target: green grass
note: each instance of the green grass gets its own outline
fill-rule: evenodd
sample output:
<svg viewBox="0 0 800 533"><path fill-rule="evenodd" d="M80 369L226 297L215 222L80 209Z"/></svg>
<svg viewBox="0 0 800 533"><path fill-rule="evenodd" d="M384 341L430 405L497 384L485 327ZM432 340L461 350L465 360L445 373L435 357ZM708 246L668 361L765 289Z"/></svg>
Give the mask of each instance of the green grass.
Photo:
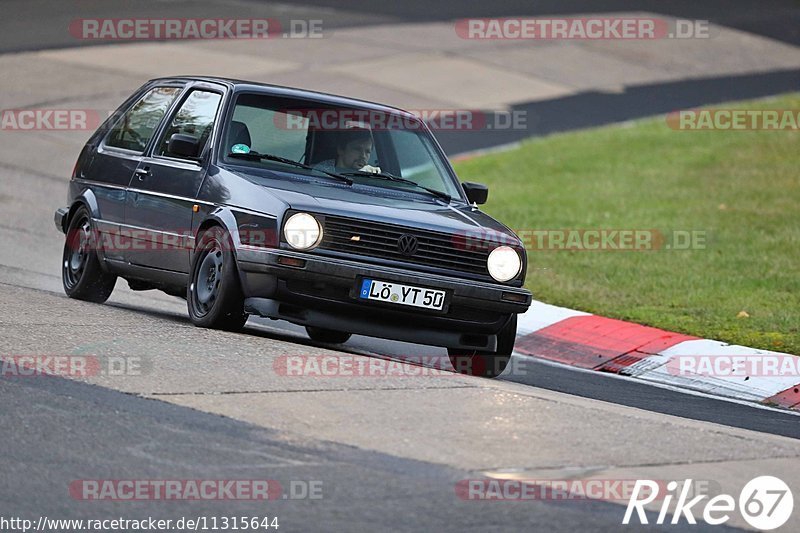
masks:
<svg viewBox="0 0 800 533"><path fill-rule="evenodd" d="M527 287L543 302L737 344L800 354L800 131L675 131L661 118L534 139L511 151L482 156L455 164L461 179L485 182L491 187L486 211L516 230L547 229L621 229L698 230L707 232L706 249L641 251L546 251L529 249ZM717 107L800 109L800 92L772 99ZM736 317L743 310L749 317Z"/></svg>

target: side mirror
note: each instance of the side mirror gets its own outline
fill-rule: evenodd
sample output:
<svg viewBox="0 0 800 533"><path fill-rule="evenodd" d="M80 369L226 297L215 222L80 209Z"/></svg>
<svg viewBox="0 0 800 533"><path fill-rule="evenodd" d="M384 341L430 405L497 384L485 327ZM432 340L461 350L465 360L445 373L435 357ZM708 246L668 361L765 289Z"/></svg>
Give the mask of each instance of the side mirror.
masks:
<svg viewBox="0 0 800 533"><path fill-rule="evenodd" d="M479 204L485 204L488 198L488 187L484 184L469 182L463 182L462 186L470 203Z"/></svg>
<svg viewBox="0 0 800 533"><path fill-rule="evenodd" d="M198 139L193 136L185 134L180 134L176 133L171 136L168 143L167 152L171 155L183 157L197 158L200 144Z"/></svg>

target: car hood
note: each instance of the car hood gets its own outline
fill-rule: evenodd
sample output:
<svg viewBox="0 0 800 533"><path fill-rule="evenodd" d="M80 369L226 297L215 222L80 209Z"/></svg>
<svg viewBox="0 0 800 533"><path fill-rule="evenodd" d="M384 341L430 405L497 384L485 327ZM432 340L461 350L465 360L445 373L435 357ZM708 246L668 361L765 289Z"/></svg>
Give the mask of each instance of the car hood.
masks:
<svg viewBox="0 0 800 533"><path fill-rule="evenodd" d="M288 180L269 180L257 177L250 178L293 210L371 220L398 225L451 233L485 231L502 233L517 240L511 230L480 210L459 200L454 200L449 204L423 192L419 194L385 188L352 186L337 183L303 182Z"/></svg>

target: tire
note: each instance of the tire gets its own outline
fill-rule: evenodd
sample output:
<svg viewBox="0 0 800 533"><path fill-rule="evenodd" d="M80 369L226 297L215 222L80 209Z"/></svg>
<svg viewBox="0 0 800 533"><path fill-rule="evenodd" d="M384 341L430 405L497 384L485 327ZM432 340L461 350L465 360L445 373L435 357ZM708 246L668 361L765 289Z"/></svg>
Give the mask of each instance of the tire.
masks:
<svg viewBox="0 0 800 533"><path fill-rule="evenodd" d="M305 328L308 335L314 341L322 343L337 344L341 344L349 340L352 334L344 332L342 332L311 326L306 326Z"/></svg>
<svg viewBox="0 0 800 533"><path fill-rule="evenodd" d="M206 230L198 239L193 256L190 271L190 279L186 297L189 316L193 324L200 327L230 331L240 331L249 317L244 311L244 298L238 277L231 241L221 227L215 226Z"/></svg>
<svg viewBox="0 0 800 533"><path fill-rule="evenodd" d="M517 321L517 315L514 314L498 334L497 345L497 350L493 352L476 350L470 351L448 348L448 354L451 364L458 373L480 377L495 378L502 374L510 361L516 339Z"/></svg>
<svg viewBox="0 0 800 533"><path fill-rule="evenodd" d="M66 295L71 298L97 303L103 303L109 298L116 284L117 275L104 271L97 254L97 233L93 227L89 210L83 205L74 213L67 230L62 260L62 282Z"/></svg>

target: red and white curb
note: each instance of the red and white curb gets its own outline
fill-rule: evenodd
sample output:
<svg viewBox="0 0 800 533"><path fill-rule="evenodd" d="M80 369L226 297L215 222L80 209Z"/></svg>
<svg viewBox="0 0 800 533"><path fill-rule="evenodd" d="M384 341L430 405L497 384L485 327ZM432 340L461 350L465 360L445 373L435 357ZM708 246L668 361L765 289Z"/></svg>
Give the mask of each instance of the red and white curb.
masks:
<svg viewBox="0 0 800 533"><path fill-rule="evenodd" d="M586 369L623 375L647 381L729 398L800 410L800 358L792 355L728 344L572 310L534 301L530 309L519 318L515 353L530 356Z"/></svg>

